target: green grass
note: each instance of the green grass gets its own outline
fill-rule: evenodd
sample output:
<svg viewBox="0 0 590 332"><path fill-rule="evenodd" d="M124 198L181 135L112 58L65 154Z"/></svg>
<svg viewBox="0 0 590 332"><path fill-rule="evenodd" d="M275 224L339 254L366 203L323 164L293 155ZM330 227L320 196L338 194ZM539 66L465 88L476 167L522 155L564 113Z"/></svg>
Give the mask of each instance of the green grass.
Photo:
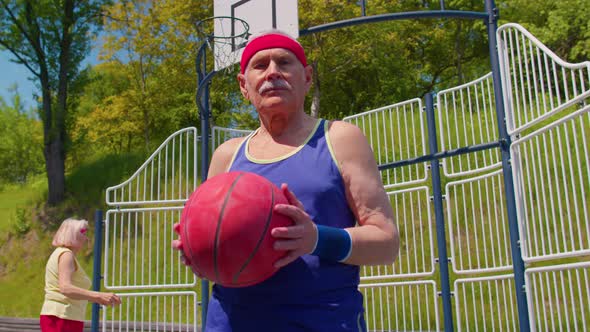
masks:
<svg viewBox="0 0 590 332"><path fill-rule="evenodd" d="M143 162L146 156L134 155L112 155L99 157L83 165L67 175L66 183L68 190L66 201L59 206L51 208L44 206L47 193L47 183L44 176L36 177L23 185L4 185L0 191L0 316L21 317L38 317L42 305L44 294L44 277L46 260L54 249L51 245L51 237L55 229L65 217L74 216L88 219L91 224L90 238L93 239L93 214L95 210L104 206L104 191L106 187L123 181ZM93 275L92 256L93 241L91 240L87 248L77 255L78 260L88 275ZM90 310L88 306L87 314L90 319ZM20 228L28 231L19 232Z"/></svg>
<svg viewBox="0 0 590 332"><path fill-rule="evenodd" d="M38 316L42 305L44 293L43 289L44 285L44 274L45 262L51 249L42 243L50 241L48 237L37 232L32 232L31 235L21 239L12 239L8 249L2 251L10 256L2 258L2 265L9 263L4 275L0 279L0 316L19 317L34 317Z"/></svg>
<svg viewBox="0 0 590 332"><path fill-rule="evenodd" d="M5 234L11 231L14 222L16 222L16 217L17 209L22 208L26 209L43 198L45 194L42 188L44 188L46 183L46 179L38 177L31 181L25 185L10 185L4 186L0 192L0 234Z"/></svg>
<svg viewBox="0 0 590 332"><path fill-rule="evenodd" d="M42 303L43 291L44 264L48 250L44 243L48 237L30 222L30 210L45 196L44 189L45 179L37 178L22 186L14 185L5 186L0 194L0 316L25 317L37 317ZM16 231L19 211L23 211L27 223L31 224L32 230L26 234L20 234Z"/></svg>
<svg viewBox="0 0 590 332"><path fill-rule="evenodd" d="M71 199L75 201L76 205L104 207L105 197L105 191L107 187L115 185L124 181L137 170L147 157L143 154L135 153L129 154L114 154L97 157L78 167L67 175L66 185Z"/></svg>

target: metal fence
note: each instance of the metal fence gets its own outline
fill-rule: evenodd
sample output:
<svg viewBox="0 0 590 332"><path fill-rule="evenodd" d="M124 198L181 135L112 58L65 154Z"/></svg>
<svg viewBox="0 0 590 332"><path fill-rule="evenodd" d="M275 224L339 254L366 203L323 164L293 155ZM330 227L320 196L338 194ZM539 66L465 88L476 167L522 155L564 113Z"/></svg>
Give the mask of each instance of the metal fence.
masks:
<svg viewBox="0 0 590 332"><path fill-rule="evenodd" d="M103 283L105 288L120 295L123 305L116 307L102 307L101 331L198 331L200 326L198 315L201 305L198 295L194 290L198 280L192 271L180 262L179 252L172 249L171 243L177 236L173 230L174 223L178 222L185 202L197 186L199 141L196 128L185 128L171 135L161 145L127 181L106 189L106 201L110 208L105 215L103 227L104 243L103 256Z"/></svg>
<svg viewBox="0 0 590 332"><path fill-rule="evenodd" d="M457 331L518 331L522 319L528 319L531 331L588 331L590 324L590 163L590 62L571 64L564 62L518 24L507 24L497 30L499 61L509 142L499 136L495 94L492 73L466 84L438 92L435 104L413 99L342 119L361 127L374 151L400 232L401 244L399 259L391 266L363 266L360 290L364 294L368 329L372 331L438 331L450 324ZM164 323L162 331L178 331L172 325L199 327L200 302L193 290L197 280L180 262L170 243L176 236L171 228L178 220L183 204L197 185L197 130L189 127L172 135L128 181L107 190L107 202L111 208L105 217L104 287L122 293L124 305L119 309L103 310L103 321ZM230 138L248 135L251 131L214 127L211 134L212 149ZM516 210L514 217L508 207L505 180L506 170L512 175ZM524 261L524 289L516 289L514 256ZM500 148L508 143L510 162L503 161ZM518 242L511 238L511 226L518 230ZM525 299L526 309L524 316L518 298ZM427 161L442 162L442 173L434 164ZM427 146L438 139L434 151ZM444 299L445 288L453 299ZM436 196L445 202L437 205Z"/></svg>

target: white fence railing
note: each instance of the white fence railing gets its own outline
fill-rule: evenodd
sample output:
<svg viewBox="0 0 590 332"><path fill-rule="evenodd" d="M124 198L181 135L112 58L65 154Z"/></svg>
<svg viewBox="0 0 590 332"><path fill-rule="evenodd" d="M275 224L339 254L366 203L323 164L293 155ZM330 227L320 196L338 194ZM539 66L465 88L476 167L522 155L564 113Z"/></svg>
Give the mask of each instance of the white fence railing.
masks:
<svg viewBox="0 0 590 332"><path fill-rule="evenodd" d="M446 186L447 218L446 220L449 231L452 267L457 274L476 273L512 270L512 264L507 212L505 207L503 189L503 179L501 169L487 174L454 182L449 182Z"/></svg>
<svg viewBox="0 0 590 332"><path fill-rule="evenodd" d="M511 147L515 185L517 209L522 245L522 256L525 261L534 261L571 256L590 255L590 104L549 124L515 141Z"/></svg>
<svg viewBox="0 0 590 332"><path fill-rule="evenodd" d="M440 91L437 95L438 135L440 141L441 151L447 151L474 145L494 142L498 141L498 130L496 117L492 75L489 73L471 82L452 88ZM451 157L442 160L444 175L450 177L467 175L497 168L501 163L500 152L496 149L490 149Z"/></svg>
<svg viewBox="0 0 590 332"><path fill-rule="evenodd" d="M514 331L518 331L518 317L513 274L486 277L468 278L457 279L454 284L454 288L455 310L456 314L455 325L457 331L505 331L509 332Z"/></svg>
<svg viewBox="0 0 590 332"><path fill-rule="evenodd" d="M571 106L569 102L590 90L590 60L576 65L562 60L522 26L510 22L500 27L497 31L499 58L501 70L503 94L506 111L508 131L510 135L516 134L566 109Z"/></svg>
<svg viewBox="0 0 590 332"><path fill-rule="evenodd" d="M346 117L343 120L358 126L367 138L373 150L378 165L383 165L397 161L415 158L426 154L427 143L425 115L421 99L417 98ZM386 189L398 186L425 182L427 178L427 170L426 163L387 169L381 171L383 183Z"/></svg>
<svg viewBox="0 0 590 332"><path fill-rule="evenodd" d="M197 186L198 169L197 164L198 140L196 128L190 127L178 131L166 139L160 146L129 179L118 185L107 188L106 193L106 203L111 206L154 204L173 204L184 203Z"/></svg>
<svg viewBox="0 0 590 332"><path fill-rule="evenodd" d="M360 285L360 291L363 293L366 311L365 319L367 324L367 331L440 331L440 322L437 290L435 281L408 281L404 282L398 282L363 284Z"/></svg>
<svg viewBox="0 0 590 332"><path fill-rule="evenodd" d="M590 261L577 263L527 269L525 276L528 290L527 294L529 313L529 319L531 323L531 331L588 331L590 327Z"/></svg>
<svg viewBox="0 0 590 332"><path fill-rule="evenodd" d="M197 314L200 306L196 293L189 291L175 291L163 292L127 293L119 294L122 302L121 305L112 307L108 306L102 306L102 332L136 331L181 332L200 332Z"/></svg>
<svg viewBox="0 0 590 332"><path fill-rule="evenodd" d="M111 210L106 213L105 224L104 273L104 284L107 289L120 290L147 289L158 289L174 287L191 287L196 285L196 277L191 270L180 262L179 252L173 249L171 243L178 237L173 230L173 225L179 221L183 206L170 207L134 208Z"/></svg>

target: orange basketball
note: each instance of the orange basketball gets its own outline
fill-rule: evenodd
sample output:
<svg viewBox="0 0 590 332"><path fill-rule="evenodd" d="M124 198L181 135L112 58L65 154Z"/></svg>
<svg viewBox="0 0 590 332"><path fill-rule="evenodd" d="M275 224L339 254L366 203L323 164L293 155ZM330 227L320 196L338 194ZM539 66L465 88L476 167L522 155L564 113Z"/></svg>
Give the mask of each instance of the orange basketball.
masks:
<svg viewBox="0 0 590 332"><path fill-rule="evenodd" d="M228 172L213 177L204 182L189 198L182 212L180 223L180 237L183 244L183 252L192 264L192 267L206 279L227 287L242 287L256 284L272 276L278 270L272 264L285 255L284 251L273 250L274 239L269 232L276 227L292 225L291 219L273 211L276 204L288 204L287 200L280 189L267 179L254 173L242 172Z"/></svg>

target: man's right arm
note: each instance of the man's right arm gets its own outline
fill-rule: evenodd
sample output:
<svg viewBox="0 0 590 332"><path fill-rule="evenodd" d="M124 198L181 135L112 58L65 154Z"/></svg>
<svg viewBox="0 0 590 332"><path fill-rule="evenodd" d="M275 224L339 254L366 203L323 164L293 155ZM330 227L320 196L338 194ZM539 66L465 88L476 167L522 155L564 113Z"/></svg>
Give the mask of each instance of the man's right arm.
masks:
<svg viewBox="0 0 590 332"><path fill-rule="evenodd" d="M235 153L240 145L244 140L246 138L240 137L242 138L234 138L227 141L220 145L214 152L210 162L207 178L211 178L219 174L226 172L229 168Z"/></svg>

